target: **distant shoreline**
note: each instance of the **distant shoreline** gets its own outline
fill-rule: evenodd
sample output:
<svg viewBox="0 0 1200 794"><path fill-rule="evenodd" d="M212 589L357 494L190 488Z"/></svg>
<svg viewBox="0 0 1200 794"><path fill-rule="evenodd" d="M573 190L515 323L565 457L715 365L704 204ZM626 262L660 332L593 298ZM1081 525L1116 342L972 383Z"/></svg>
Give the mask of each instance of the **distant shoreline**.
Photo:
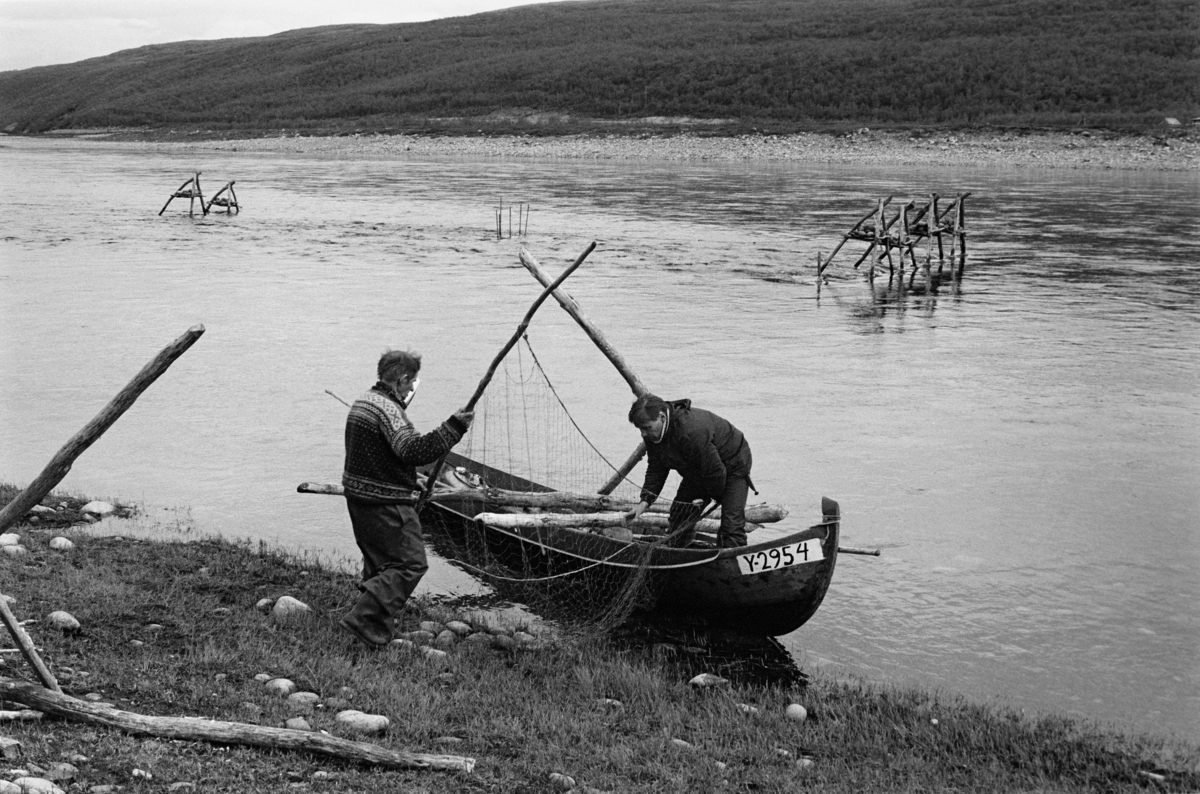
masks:
<svg viewBox="0 0 1200 794"><path fill-rule="evenodd" d="M282 136L227 140L121 142L108 132L79 135L73 139L102 141L151 150L199 150L309 154L346 157L452 156L592 160L656 160L710 162L767 161L863 165L992 166L1027 168L1106 169L1166 171L1200 171L1200 133L1187 130L1161 135L1114 134L1101 131L1047 132L1016 131L912 133L861 129L849 134L807 133L722 137L687 134L654 136L576 135L543 137L510 135L480 136L443 136L364 134L341 136Z"/></svg>

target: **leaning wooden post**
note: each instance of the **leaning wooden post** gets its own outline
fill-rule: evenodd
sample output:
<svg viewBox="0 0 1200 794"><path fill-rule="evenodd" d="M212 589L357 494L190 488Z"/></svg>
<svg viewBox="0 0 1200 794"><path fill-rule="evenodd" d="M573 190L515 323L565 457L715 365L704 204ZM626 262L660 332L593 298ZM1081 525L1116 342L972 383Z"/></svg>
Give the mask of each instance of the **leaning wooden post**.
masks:
<svg viewBox="0 0 1200 794"><path fill-rule="evenodd" d="M69 472L76 458L95 442L177 358L185 352L205 331L204 326L198 323L165 348L138 373L109 403L105 408L77 433L58 451L38 477L32 482L14 499L0 511L0 532L22 517L59 483Z"/></svg>
<svg viewBox="0 0 1200 794"><path fill-rule="evenodd" d="M639 397L650 392L640 379L632 370L618 351L611 345L599 329L584 313L576 300L560 288L554 290L552 294L562 307L580 326L585 333L608 359L626 381L635 396ZM641 442L630 457L598 491L602 494L611 493L625 476L637 465L646 451L645 443ZM552 283L550 277L528 251L520 250L520 261L543 286L548 286Z"/></svg>
<svg viewBox="0 0 1200 794"><path fill-rule="evenodd" d="M61 693L61 688L53 675L46 666L38 654L31 639L9 608L2 593L0 593L0 617L25 658L33 668L44 686L54 692Z"/></svg>

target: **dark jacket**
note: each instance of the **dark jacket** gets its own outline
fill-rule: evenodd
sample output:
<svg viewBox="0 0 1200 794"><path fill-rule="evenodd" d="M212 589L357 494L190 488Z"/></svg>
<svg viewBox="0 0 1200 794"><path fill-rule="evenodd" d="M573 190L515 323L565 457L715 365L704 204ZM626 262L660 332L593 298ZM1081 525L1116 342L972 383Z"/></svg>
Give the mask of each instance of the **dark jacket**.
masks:
<svg viewBox="0 0 1200 794"><path fill-rule="evenodd" d="M422 435L417 432L389 388L382 383L376 383L370 391L355 401L348 415L345 430L346 457L342 482L346 496L377 503L413 504L420 494L415 467L434 462L446 453L461 439L467 428L453 416L428 434Z"/></svg>
<svg viewBox="0 0 1200 794"><path fill-rule="evenodd" d="M750 451L742 433L728 421L709 411L691 407L691 401L686 399L668 403L669 417L665 437L660 443L647 443L647 468L641 499L651 505L657 499L671 470L677 471L685 481L701 483L706 496L718 502L724 493L727 476L731 473L749 480Z"/></svg>

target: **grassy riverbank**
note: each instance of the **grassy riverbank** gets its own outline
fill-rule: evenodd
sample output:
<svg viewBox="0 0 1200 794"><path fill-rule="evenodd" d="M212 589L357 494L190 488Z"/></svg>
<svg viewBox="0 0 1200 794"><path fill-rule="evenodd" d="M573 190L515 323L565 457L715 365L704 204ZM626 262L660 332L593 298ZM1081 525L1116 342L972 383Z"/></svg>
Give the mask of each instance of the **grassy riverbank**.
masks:
<svg viewBox="0 0 1200 794"><path fill-rule="evenodd" d="M134 737L111 729L57 720L0 724L0 733L21 741L23 754L5 765L35 771L78 754L75 791L116 784L130 791L165 790L170 783L189 782L204 791L317 791L538 792L560 790L549 775L569 774L583 791L637 792L692 791L1119 791L1200 789L1200 747L1115 732L1059 717L1034 718L919 691L887 688L818 675L806 685L764 685L735 680L730 687L700 690L688 686L699 659L682 649L579 640L558 636L516 651L463 642L440 662L403 649L367 652L342 633L335 623L356 594L353 577L265 547L209 539L189 541L164 529L161 542L107 536L72 523L82 500L54 495L44 503L67 508L12 528L28 551L25 555L0 554L0 591L15 598L13 606L67 693L80 697L93 693L122 709L151 715L184 715L278 726L295 714L254 677L260 673L289 678L326 700L306 717L314 729L339 733L332 714L343 706L391 718L390 730L373 741L391 749L468 756L478 760L474 773L382 771L306 754ZM304 619L279 622L255 607L258 600L287 594L312 606ZM407 629L423 621L473 616L456 605L426 598L404 617ZM55 609L70 612L83 626L75 635L53 630L44 618ZM35 680L15 654L1 654L0 675ZM792 721L783 713L790 702L806 706L808 720ZM63 553L48 546L59 535L72 539L76 547ZM153 774L151 781L130 777L135 767ZM0 505L11 499L16 489L0 487ZM105 519L106 529L119 531L120 519Z"/></svg>

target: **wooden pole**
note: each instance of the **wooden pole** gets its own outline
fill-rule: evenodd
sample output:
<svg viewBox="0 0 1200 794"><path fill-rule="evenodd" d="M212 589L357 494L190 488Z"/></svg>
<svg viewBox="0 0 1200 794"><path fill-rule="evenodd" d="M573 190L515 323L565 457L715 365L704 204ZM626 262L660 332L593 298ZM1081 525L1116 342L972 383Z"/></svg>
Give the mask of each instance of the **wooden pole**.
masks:
<svg viewBox="0 0 1200 794"><path fill-rule="evenodd" d="M444 504L473 500L497 506L532 508L551 511L575 511L592 513L610 511L625 511L637 505L638 499L615 498L605 494L563 491L530 492L509 490L488 487L477 490L455 490L435 491L428 501ZM784 506L765 503L746 505L745 516L747 521L759 524L780 522L789 514ZM342 496L345 488L339 483L304 482L297 486L297 492L319 495ZM671 505L657 502L643 514L667 514Z"/></svg>
<svg viewBox="0 0 1200 794"><path fill-rule="evenodd" d="M52 715L79 722L116 728L128 733L189 741L202 741L308 752L330 756L349 761L398 769L418 769L472 773L476 759L458 756L420 754L391 750L367 743L338 738L324 733L197 718L148 716L91 703L9 678L0 678L0 696Z"/></svg>
<svg viewBox="0 0 1200 794"><path fill-rule="evenodd" d="M588 336L613 365L628 384L636 397L650 392L640 379L632 370L621 355L608 341L600 330L584 313L577 301L562 289L555 289L552 294L564 310L575 320ZM520 261L533 276L544 286L551 285L551 279L532 255L527 250L520 250Z"/></svg>
<svg viewBox="0 0 1200 794"><path fill-rule="evenodd" d="M857 222L843 237L842 241L834 248L829 257L824 260L824 266L819 266L818 275L826 268L833 258L861 225L872 218L876 213L877 209L872 209ZM880 207L885 206L894 198L890 196L882 201Z"/></svg>
<svg viewBox="0 0 1200 794"><path fill-rule="evenodd" d="M204 325L197 324L165 348L152 360L111 400L109 404L63 446L55 455L39 476L16 497L0 511L0 532L22 517L60 482L70 470L76 458L95 442L177 358L185 352L205 331Z"/></svg>
<svg viewBox="0 0 1200 794"><path fill-rule="evenodd" d="M557 289L552 293L560 305L577 323L585 333L609 360L625 380L636 398L650 392L628 365L621 354L611 345L601 331L584 313L576 300L563 290ZM627 460L599 490L599 494L610 494L637 464L646 453L645 442L639 442L638 446ZM550 283L549 277L534 258L527 250L521 250L520 261L541 284L546 285Z"/></svg>
<svg viewBox="0 0 1200 794"><path fill-rule="evenodd" d="M626 461L614 473L610 478L598 491L599 494L608 495L621 483L636 466L645 455L648 450L644 441L639 441L638 445Z"/></svg>
<svg viewBox="0 0 1200 794"><path fill-rule="evenodd" d="M177 190L173 192L158 214L161 216L169 204L178 193L182 192L185 187L192 182L192 178L189 178L186 182L181 185Z"/></svg>
<svg viewBox="0 0 1200 794"><path fill-rule="evenodd" d="M838 551L839 554L848 554L872 556L881 556L880 550L876 549L867 549L852 547L845 547L839 546Z"/></svg>
<svg viewBox="0 0 1200 794"><path fill-rule="evenodd" d="M35 671L38 677L46 688L58 693L62 691L56 679L46 666L38 654L31 639L9 608L1 592L0 595L0 618L17 644L20 651Z"/></svg>
<svg viewBox="0 0 1200 794"><path fill-rule="evenodd" d="M966 253L965 213L964 208L966 195L961 195L957 203L956 213L955 230L959 244L959 263L956 277L960 280L965 269Z"/></svg>
<svg viewBox="0 0 1200 794"><path fill-rule="evenodd" d="M593 241L581 255L555 280L547 287L529 309L513 334L493 360L464 409L472 410L486 389L499 365L525 332L533 316L544 302L582 263L595 248L597 244ZM416 505L415 509L419 512L432 493L445 460L444 454L434 465L427 478L426 488Z"/></svg>

